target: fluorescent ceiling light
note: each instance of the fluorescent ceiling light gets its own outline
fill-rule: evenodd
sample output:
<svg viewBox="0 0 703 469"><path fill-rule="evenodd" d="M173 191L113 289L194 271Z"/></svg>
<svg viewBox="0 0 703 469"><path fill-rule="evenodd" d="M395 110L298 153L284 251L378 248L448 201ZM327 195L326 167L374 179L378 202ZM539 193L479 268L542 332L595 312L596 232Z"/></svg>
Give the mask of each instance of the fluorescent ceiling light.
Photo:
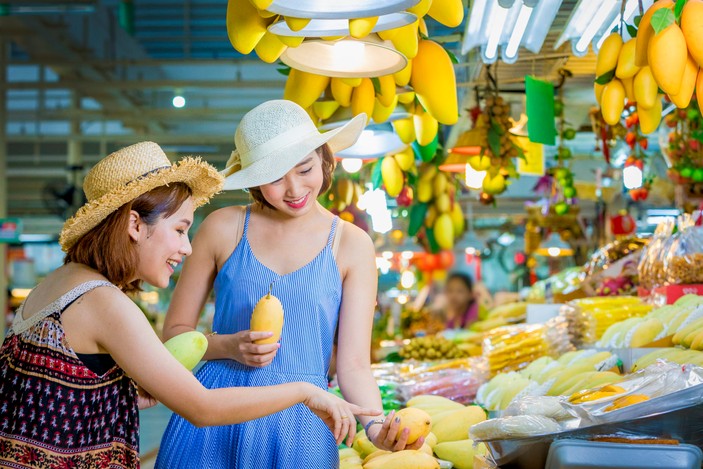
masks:
<svg viewBox="0 0 703 469"><path fill-rule="evenodd" d="M307 40L297 47L286 49L281 56L281 61L293 68L310 73L333 77L350 78L376 77L391 74L402 70L407 64L407 58L395 49L390 41L382 41L374 33L361 40L348 37L338 41L326 41L317 39Z"/></svg>
<svg viewBox="0 0 703 469"><path fill-rule="evenodd" d="M591 20L602 5L607 0L579 0L570 17L564 30L555 43L554 49L558 49L563 44L570 39L581 37Z"/></svg>
<svg viewBox="0 0 703 469"><path fill-rule="evenodd" d="M329 19L342 19L363 18L384 15L405 10L417 4L420 0L292 0L275 0L266 10L280 15L298 18Z"/></svg>
<svg viewBox="0 0 703 469"><path fill-rule="evenodd" d="M596 14L591 20L581 37L577 40L574 47L574 51L578 53L587 53L589 45L608 17L611 15L613 8L609 9L603 5L596 13ZM617 3L613 3L617 8Z"/></svg>
<svg viewBox="0 0 703 469"><path fill-rule="evenodd" d="M349 23L348 19L312 19L304 28L298 31L292 31L285 21L276 22L267 28L272 33L280 36L301 37L325 37L350 36ZM397 28L411 24L415 22L417 18L414 14L406 12L399 12L380 16L371 32L375 32L384 31Z"/></svg>
<svg viewBox="0 0 703 469"><path fill-rule="evenodd" d="M480 47L483 61L487 63L492 63L498 58L498 48L501 48L502 60L509 63L516 62L520 45L535 53L539 53L549 29L561 5L562 0L475 0L470 10L462 44L462 54L466 54L474 48Z"/></svg>
<svg viewBox="0 0 703 469"><path fill-rule="evenodd" d="M638 4L638 0L625 0L627 1L624 13L625 23L632 24L635 16L639 13ZM603 32L594 49L595 51L599 50L605 39L610 33L620 22L620 15L618 11L615 17L607 28L603 30ZM652 4L654 0L642 0L642 5L645 12ZM626 29L623 33L626 38L630 38L629 33Z"/></svg>
<svg viewBox="0 0 703 469"><path fill-rule="evenodd" d="M529 21L534 9L523 4L521 4L517 20L511 34L507 45L502 52L502 58L505 63L514 63L517 59L518 49L521 43Z"/></svg>

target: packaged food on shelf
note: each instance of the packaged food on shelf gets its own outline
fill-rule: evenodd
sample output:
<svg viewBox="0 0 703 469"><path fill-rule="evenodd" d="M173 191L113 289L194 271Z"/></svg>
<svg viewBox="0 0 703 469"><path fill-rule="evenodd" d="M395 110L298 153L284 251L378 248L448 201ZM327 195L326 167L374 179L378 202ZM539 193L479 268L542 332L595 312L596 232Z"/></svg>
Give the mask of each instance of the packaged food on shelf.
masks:
<svg viewBox="0 0 703 469"><path fill-rule="evenodd" d="M487 420L471 427L469 434L470 438L475 441L480 442L489 440L532 437L557 433L561 428L559 424L556 420L546 417L538 415L517 415Z"/></svg>
<svg viewBox="0 0 703 469"><path fill-rule="evenodd" d="M658 225L650 242L644 249L638 266L639 280L641 286L647 290L650 290L660 284L658 269L654 269L656 265L661 262L661 257L663 254L663 249L666 243L672 235L675 224L673 218L667 218Z"/></svg>
<svg viewBox="0 0 703 469"><path fill-rule="evenodd" d="M451 359L469 357L468 350L461 348L454 342L442 336L437 335L435 336L419 337L411 339L409 343L401 348L398 353L404 359L427 360Z"/></svg>
<svg viewBox="0 0 703 469"><path fill-rule="evenodd" d="M568 303L561 308L560 313L568 322L571 340L577 347L594 344L599 341L608 328L615 324L629 318L646 316L655 306L649 304L645 304L642 299L632 296L618 296L616 297L598 297L575 300Z"/></svg>
<svg viewBox="0 0 703 469"><path fill-rule="evenodd" d="M688 213L679 217L678 232L670 238L671 242L663 253L663 267L665 274L665 284L679 285L686 284L703 284L703 228L696 226L693 218Z"/></svg>
<svg viewBox="0 0 703 469"><path fill-rule="evenodd" d="M424 372L413 373L397 384L397 396L403 402L409 402L414 396L425 395L440 396L462 404L468 404L474 401L478 388L486 381L488 371L483 359L472 359L472 366L457 368L438 368L442 365L427 368Z"/></svg>
<svg viewBox="0 0 703 469"><path fill-rule="evenodd" d="M611 277L617 275L620 261L631 259L639 260L642 250L648 243L648 239L636 237L628 237L630 238L619 239L608 244L596 251L591 257L589 261L583 268L586 278L593 279L600 276Z"/></svg>

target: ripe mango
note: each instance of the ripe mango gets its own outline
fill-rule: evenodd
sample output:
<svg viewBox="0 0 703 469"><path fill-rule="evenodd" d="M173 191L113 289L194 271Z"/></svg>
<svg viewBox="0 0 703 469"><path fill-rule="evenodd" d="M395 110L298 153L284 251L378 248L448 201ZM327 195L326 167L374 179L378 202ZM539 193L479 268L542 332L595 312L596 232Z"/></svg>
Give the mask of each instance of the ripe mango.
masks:
<svg viewBox="0 0 703 469"><path fill-rule="evenodd" d="M415 160L414 153L411 147L407 147L407 148L400 152L394 155L396 161L401 170L408 171L415 166Z"/></svg>
<svg viewBox="0 0 703 469"><path fill-rule="evenodd" d="M412 60L408 60L407 65L401 70L393 74L394 80L397 86L403 87L408 85L411 77L412 67Z"/></svg>
<svg viewBox="0 0 703 469"><path fill-rule="evenodd" d="M455 469L472 469L475 455L479 455L486 454L487 449L484 444L479 444L474 450L474 442L469 439L440 443L434 447L434 452L440 459L452 462Z"/></svg>
<svg viewBox="0 0 703 469"><path fill-rule="evenodd" d="M610 125L615 125L619 122L624 109L625 99L625 91L624 87L619 79L614 79L606 84L603 90L601 101L601 111L605 122Z"/></svg>
<svg viewBox="0 0 703 469"><path fill-rule="evenodd" d="M446 125L454 125L458 119L458 105L456 79L453 64L445 49L436 42L429 40L421 40L419 43L417 56L414 58L410 82L422 106L438 121Z"/></svg>
<svg viewBox="0 0 703 469"><path fill-rule="evenodd" d="M308 109L316 101L325 90L330 82L330 78L325 76L309 73L295 69L291 69L284 88L284 99L294 101L302 107Z"/></svg>
<svg viewBox="0 0 703 469"><path fill-rule="evenodd" d="M645 66L636 74L634 81L634 94L637 105L643 109L651 109L655 104L658 99L658 86L656 82L649 66Z"/></svg>
<svg viewBox="0 0 703 469"><path fill-rule="evenodd" d="M393 31L392 35L388 36L388 30L384 32L379 36L385 40L386 36L393 44L395 48L409 60L415 58L418 52L418 36L419 20L410 24L389 31Z"/></svg>
<svg viewBox="0 0 703 469"><path fill-rule="evenodd" d="M352 447L352 448L358 452L361 458L365 458L369 455L379 450L368 438L363 430L356 433Z"/></svg>
<svg viewBox="0 0 703 469"><path fill-rule="evenodd" d="M651 26L651 18L656 11L662 8L673 8L675 2L672 0L660 0L653 3L649 9L645 12L640 21L636 38L635 59L635 65L642 67L648 65L648 60L647 53L649 42L654 32L653 28Z"/></svg>
<svg viewBox="0 0 703 469"><path fill-rule="evenodd" d="M430 431L431 421L429 414L421 409L414 407L409 407L400 410L394 415L400 419L399 428L399 433L408 428L410 432L407 439L408 444L412 444L421 437L426 437Z"/></svg>
<svg viewBox="0 0 703 469"><path fill-rule="evenodd" d="M462 23L464 16L464 8L462 0L433 0L428 11L428 15L440 23L450 28L458 27Z"/></svg>
<svg viewBox="0 0 703 469"><path fill-rule="evenodd" d="M433 457L419 450L404 450L384 455L374 458L364 465L364 469L440 469L439 462Z"/></svg>
<svg viewBox="0 0 703 469"><path fill-rule="evenodd" d="M688 55L686 41L680 27L675 23L673 23L658 34L653 35L649 42L648 51L648 62L655 80L661 89L666 93L670 95L675 95L679 93L681 86L682 77L685 70Z"/></svg>
<svg viewBox="0 0 703 469"><path fill-rule="evenodd" d="M437 135L438 131L438 121L430 113L418 108L417 114L413 115L416 139L421 146L429 145Z"/></svg>
<svg viewBox="0 0 703 469"><path fill-rule="evenodd" d="M681 29L684 36L690 54L700 67L703 65L703 0L688 0L683 8L681 18Z"/></svg>
<svg viewBox="0 0 703 469"><path fill-rule="evenodd" d="M284 19L288 27L293 31L299 31L306 27L311 20L308 18L298 18L285 16Z"/></svg>
<svg viewBox="0 0 703 469"><path fill-rule="evenodd" d="M442 213L437 218L433 225L434 235L437 243L441 249L450 250L454 248L454 229L451 217L448 213Z"/></svg>
<svg viewBox="0 0 703 469"><path fill-rule="evenodd" d="M644 109L640 107L639 102L637 105L640 129L643 134L650 134L657 130L661 121L662 105L661 99L658 97L655 102L654 106L649 109Z"/></svg>
<svg viewBox="0 0 703 469"><path fill-rule="evenodd" d="M626 79L634 77L639 70L641 68L635 64L635 55L636 39L632 38L622 45L618 58L615 76L620 79Z"/></svg>
<svg viewBox="0 0 703 469"><path fill-rule="evenodd" d="M353 87L344 82L341 78L332 77L330 81L330 87L332 95L336 102L338 102L340 106L346 107L350 106Z"/></svg>
<svg viewBox="0 0 703 469"><path fill-rule="evenodd" d="M208 341L205 335L197 331L189 331L175 336L165 342L164 345L169 352L188 370L192 370L201 360L208 348Z"/></svg>
<svg viewBox="0 0 703 469"><path fill-rule="evenodd" d="M414 123L412 118L408 117L408 118L399 119L392 121L392 125L396 133L399 137L403 143L409 144L413 142L416 138L415 134L415 130Z"/></svg>
<svg viewBox="0 0 703 469"><path fill-rule="evenodd" d="M363 78L360 85L353 89L351 100L351 104L352 114L355 116L362 113L366 113L367 120L371 118L375 102L375 92L373 84L369 78Z"/></svg>
<svg viewBox="0 0 703 469"><path fill-rule="evenodd" d="M455 202L452 207L450 214L453 223L454 229L454 235L455 239L459 237L464 232L465 226L465 220L464 215L462 211L461 206L458 202Z"/></svg>
<svg viewBox="0 0 703 469"><path fill-rule="evenodd" d="M668 96L671 100L678 108L683 109L687 108L690 102L696 87L696 82L698 74L699 68L698 64L690 53L687 58L686 66L681 81L680 90L678 94Z"/></svg>
<svg viewBox="0 0 703 469"><path fill-rule="evenodd" d="M596 67L596 78L606 73L616 69L618 63L618 59L620 55L620 51L623 45L621 36L617 33L611 33L604 41L598 53Z"/></svg>
<svg viewBox="0 0 703 469"><path fill-rule="evenodd" d="M404 179L402 171L394 157L390 156L383 157L381 164L381 172L383 181L387 194L391 197L397 197L400 193L403 187Z"/></svg>
<svg viewBox="0 0 703 469"><path fill-rule="evenodd" d="M505 192L506 184L505 178L502 174L498 173L493 176L489 173L486 176L483 182L483 191L488 194L493 195L501 194L504 190Z"/></svg>
<svg viewBox="0 0 703 469"><path fill-rule="evenodd" d="M242 54L249 54L265 34L271 21L261 17L256 8L249 0L229 0L227 5L226 18L226 27L229 39L233 47Z"/></svg>
<svg viewBox="0 0 703 469"><path fill-rule="evenodd" d="M267 63L273 63L278 60L282 53L287 49L287 45L281 41L279 36L267 31L257 44L254 49L258 57L263 61Z"/></svg>
<svg viewBox="0 0 703 469"><path fill-rule="evenodd" d="M398 100L398 95L393 95L390 105L386 106L381 102L380 97L376 97L374 101L374 106L372 114L372 118L375 123L381 123L386 122L396 108Z"/></svg>
<svg viewBox="0 0 703 469"><path fill-rule="evenodd" d="M272 336L266 339L260 339L254 342L257 344L269 344L278 342L281 336L284 319L284 311L281 303L279 299L270 293L274 284L271 284L268 294L262 297L256 305L252 314L250 322L250 330L254 331L273 332Z"/></svg>
<svg viewBox="0 0 703 469"><path fill-rule="evenodd" d="M365 37L371 33L376 24L378 20L377 16L373 17L349 19L349 25L350 35L355 38L360 39Z"/></svg>
<svg viewBox="0 0 703 469"><path fill-rule="evenodd" d="M333 101L315 101L312 106L313 111L317 117L321 120L325 120L330 118L335 111L339 108L340 104L336 101L332 100Z"/></svg>
<svg viewBox="0 0 703 469"><path fill-rule="evenodd" d="M609 406L604 409L605 412L621 409L621 408L639 403L644 402L650 399L649 396L638 394L632 394L634 395L625 396L617 399Z"/></svg>
<svg viewBox="0 0 703 469"><path fill-rule="evenodd" d="M392 74L378 77L379 82L380 86L380 92L377 97L382 104L387 107L392 105L396 96L396 84Z"/></svg>
<svg viewBox="0 0 703 469"><path fill-rule="evenodd" d="M464 440L468 438L469 430L472 426L486 420L486 415L483 409L478 406L472 405L456 411L453 415L445 418L433 427L432 431L436 436L439 443L454 441Z"/></svg>
<svg viewBox="0 0 703 469"><path fill-rule="evenodd" d="M633 103L637 101L634 94L634 77L631 78L621 79L621 81L625 89L626 100Z"/></svg>

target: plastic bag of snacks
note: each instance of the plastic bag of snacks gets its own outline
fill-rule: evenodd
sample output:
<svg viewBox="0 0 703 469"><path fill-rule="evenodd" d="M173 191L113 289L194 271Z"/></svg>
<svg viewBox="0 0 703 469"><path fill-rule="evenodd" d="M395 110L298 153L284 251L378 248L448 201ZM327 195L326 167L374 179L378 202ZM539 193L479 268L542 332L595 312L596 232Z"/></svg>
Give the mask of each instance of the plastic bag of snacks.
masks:
<svg viewBox="0 0 703 469"><path fill-rule="evenodd" d="M657 271L654 266L660 265L662 257L662 249L671 237L675 225L673 217L665 220L658 225L650 242L644 249L638 267L640 285L649 290L659 285L659 275L657 275L658 270L661 270L661 266Z"/></svg>
<svg viewBox="0 0 703 469"><path fill-rule="evenodd" d="M488 420L474 425L470 429L470 439L475 442L479 442L500 439L513 439L552 434L561 431L561 426L553 419L547 417L536 415L518 415Z"/></svg>
<svg viewBox="0 0 703 469"><path fill-rule="evenodd" d="M470 359L470 367L456 368L434 369L415 374L402 381L397 388L397 395L400 400L406 402L418 395L435 395L444 397L463 404L468 404L473 402L479 387L486 381L488 372L485 359L479 357Z"/></svg>
<svg viewBox="0 0 703 469"><path fill-rule="evenodd" d="M588 278L595 277L602 275L613 277L619 272L611 272L612 268L617 268L616 263L625 258L631 256L639 256L642 250L648 243L647 239L632 237L614 241L601 248L592 255L590 260L584 267L584 272Z"/></svg>
<svg viewBox="0 0 703 469"><path fill-rule="evenodd" d="M685 214L679 218L678 233L674 236L663 257L666 284L703 284L703 228L696 226L692 216Z"/></svg>

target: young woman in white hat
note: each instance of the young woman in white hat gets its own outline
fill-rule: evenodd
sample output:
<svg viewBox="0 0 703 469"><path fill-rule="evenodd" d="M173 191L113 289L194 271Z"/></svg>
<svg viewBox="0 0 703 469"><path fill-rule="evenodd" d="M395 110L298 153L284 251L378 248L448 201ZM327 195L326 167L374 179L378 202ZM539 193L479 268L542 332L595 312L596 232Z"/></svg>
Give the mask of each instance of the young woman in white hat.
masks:
<svg viewBox="0 0 703 469"><path fill-rule="evenodd" d="M193 221L194 208L206 202L222 188L222 178L212 166L190 157L172 165L159 146L148 141L122 149L101 160L86 176L84 187L88 202L66 223L59 239L66 254L66 264L52 273L34 289L19 310L0 351L0 467L25 468L139 468L138 393L136 385L196 425L226 425L257 418L303 403L329 425L338 441L354 436L353 413L372 415L378 412L357 408L303 381L264 388L205 389L164 347L141 311L124 292L138 290L142 280L157 287L167 287L174 268L192 252L187 232Z"/></svg>
<svg viewBox="0 0 703 469"><path fill-rule="evenodd" d="M273 100L256 107L243 117L235 134L236 149L225 170L225 189L248 189L255 202L249 207L230 207L216 211L204 221L194 240L194 255L186 261L163 327L166 338L195 328L201 309L214 285L216 303L213 330L205 364L196 376L207 387L266 385L303 380L325 389L335 333L338 326L337 376L343 394L350 402L369 407L381 407L381 398L370 368L370 343L377 284L374 248L369 236L354 225L344 222L317 203L316 198L329 187L334 169L333 154L354 144L366 124L366 115L357 116L343 127L320 134L305 110L291 101ZM201 429L174 415L166 431L157 460L157 468L330 468L338 466L337 443L306 408L297 405L280 413L243 424ZM271 334L249 331L252 309L273 283L272 293L281 300L284 310L283 332L279 344L258 345L253 342ZM406 449L407 431L399 434L397 418L359 417L371 441L381 449L395 450ZM423 443L422 438L410 447L417 448Z"/></svg>

